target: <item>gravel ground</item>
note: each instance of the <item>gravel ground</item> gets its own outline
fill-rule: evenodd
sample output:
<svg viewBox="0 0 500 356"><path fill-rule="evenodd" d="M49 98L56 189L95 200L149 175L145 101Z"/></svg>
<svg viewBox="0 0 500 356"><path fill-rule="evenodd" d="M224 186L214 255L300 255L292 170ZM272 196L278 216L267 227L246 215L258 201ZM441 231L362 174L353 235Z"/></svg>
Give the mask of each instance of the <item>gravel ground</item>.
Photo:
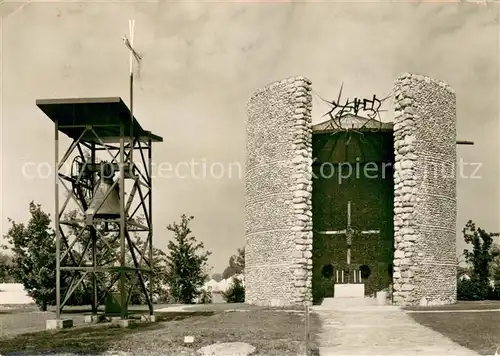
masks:
<svg viewBox="0 0 500 356"><path fill-rule="evenodd" d="M176 356L182 350L188 355L195 355L195 351L204 346L219 342L230 342L239 341L249 343L257 348L257 355L266 355L295 356L303 352L304 344L304 326L303 315L280 311L257 310L246 312L224 312L211 315L189 317L184 319L180 317L166 323L160 328L143 333L137 333L119 342L114 349L131 352L138 355L151 355L163 349L163 354L169 354L167 350L173 350L171 354ZM185 336L194 336L194 343L187 349L175 349L182 344ZM312 334L316 335L319 330L319 320L314 314L311 318Z"/></svg>
<svg viewBox="0 0 500 356"><path fill-rule="evenodd" d="M67 316L73 318L76 328L57 331L39 331L45 329L45 320L55 317L53 312L35 312L33 308L15 309L0 311L0 355L27 355L42 354L63 355L67 356L75 353L93 355L169 355L194 356L199 348L218 342L227 342L242 341L257 347L257 354L270 355L295 356L303 350L304 328L303 315L297 312L293 313L276 310L248 307L243 305L219 306L213 304L211 309L238 309L244 312L205 311L195 310L191 313L156 313L160 322L152 324L138 323L127 329L107 327L103 324L90 326L83 324L83 315L74 309ZM316 334L319 323L313 314L311 318L312 334ZM184 336L194 336L194 344L184 344Z"/></svg>
<svg viewBox="0 0 500 356"><path fill-rule="evenodd" d="M10 306L0 306L0 337L11 336L26 333L30 333L45 330L46 320L55 319L55 311L54 307L49 307L49 311L45 312L40 312L35 305L14 305ZM302 310L302 307L290 308L265 308L249 305L242 303L216 303L214 304L207 304L187 306L183 306L186 311L194 313L203 312L220 312L230 310L252 311L253 310L278 310L289 309ZM83 326L87 326L84 322L84 314L89 312L89 308L83 307L65 307L63 317L64 318L72 319L75 327ZM147 312L148 306L130 306L129 309L133 312ZM154 306L155 310L174 308L181 305L172 305L163 304Z"/></svg>

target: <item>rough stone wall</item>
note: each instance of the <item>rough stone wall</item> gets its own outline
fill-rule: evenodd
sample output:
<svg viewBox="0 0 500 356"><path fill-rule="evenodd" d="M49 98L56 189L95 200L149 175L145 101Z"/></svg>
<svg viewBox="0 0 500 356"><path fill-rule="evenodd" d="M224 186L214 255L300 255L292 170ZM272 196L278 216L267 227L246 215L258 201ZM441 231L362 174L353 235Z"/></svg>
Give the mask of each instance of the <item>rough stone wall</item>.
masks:
<svg viewBox="0 0 500 356"><path fill-rule="evenodd" d="M263 305L292 305L312 301L311 287L312 273L312 214L311 210L312 178L312 160L311 81L302 77L296 77L274 83L256 92L249 101L247 107L247 154L245 180L246 237L245 266L246 302L250 304Z"/></svg>
<svg viewBox="0 0 500 356"><path fill-rule="evenodd" d="M394 128L395 170L394 181L395 185L394 212L395 246L393 284L393 303L401 305L431 305L450 304L456 302L456 149L456 103L454 91L445 83L419 75L404 74L395 82L395 115Z"/></svg>

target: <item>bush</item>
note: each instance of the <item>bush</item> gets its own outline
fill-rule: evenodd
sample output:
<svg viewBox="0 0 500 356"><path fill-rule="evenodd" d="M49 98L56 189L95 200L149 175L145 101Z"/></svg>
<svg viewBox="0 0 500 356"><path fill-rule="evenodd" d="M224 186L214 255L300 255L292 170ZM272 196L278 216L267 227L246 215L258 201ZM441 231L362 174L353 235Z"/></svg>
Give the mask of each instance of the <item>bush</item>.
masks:
<svg viewBox="0 0 500 356"><path fill-rule="evenodd" d="M51 220L48 214L42 211L41 205L30 202L29 209L31 217L27 224L17 223L11 219L8 220L12 224L4 238L12 247L13 256L12 260L12 264L9 268L9 274L22 284L27 293L35 302L41 311L46 311L48 305L54 305L56 300L56 288L55 282L56 274L55 269L56 265L54 256L56 251L55 240L55 234L51 226ZM60 279L65 279L62 275Z"/></svg>
<svg viewBox="0 0 500 356"><path fill-rule="evenodd" d="M211 304L212 302L212 294L211 290L207 290L203 289L201 292L199 299L199 303L202 304Z"/></svg>
<svg viewBox="0 0 500 356"><path fill-rule="evenodd" d="M15 281L12 275L11 276L12 261L12 257L4 254L0 252L0 283L15 283Z"/></svg>
<svg viewBox="0 0 500 356"><path fill-rule="evenodd" d="M245 289L240 279L238 278L234 278L232 283L230 287L227 291L222 293L224 300L228 303L243 303L245 300Z"/></svg>
<svg viewBox="0 0 500 356"><path fill-rule="evenodd" d="M495 260L495 265L493 269L493 279L494 289L493 296L489 298L495 300L500 300L500 258L497 258L496 262Z"/></svg>
<svg viewBox="0 0 500 356"><path fill-rule="evenodd" d="M158 292L154 293L153 302L156 304L174 304L175 301L173 299L169 291L165 288L158 288Z"/></svg>
<svg viewBox="0 0 500 356"><path fill-rule="evenodd" d="M488 298L490 300L500 300L500 288L491 288L490 290L490 294Z"/></svg>
<svg viewBox="0 0 500 356"><path fill-rule="evenodd" d="M478 280L470 279L471 280L464 279L460 280L460 278L457 282L457 299L466 301L483 300L489 299L493 293L493 289L486 284Z"/></svg>
<svg viewBox="0 0 500 356"><path fill-rule="evenodd" d="M500 250L493 244L493 237L499 236L499 233L490 233L476 226L470 219L463 230L464 241L469 245L472 245L472 250L465 249L463 253L467 266L458 268L458 278L462 275L467 275L471 277L470 279L457 279L457 300L476 300L495 299L499 297L500 291L498 287L497 279L500 279L500 271L497 271L500 255ZM493 287L491 281L493 281Z"/></svg>

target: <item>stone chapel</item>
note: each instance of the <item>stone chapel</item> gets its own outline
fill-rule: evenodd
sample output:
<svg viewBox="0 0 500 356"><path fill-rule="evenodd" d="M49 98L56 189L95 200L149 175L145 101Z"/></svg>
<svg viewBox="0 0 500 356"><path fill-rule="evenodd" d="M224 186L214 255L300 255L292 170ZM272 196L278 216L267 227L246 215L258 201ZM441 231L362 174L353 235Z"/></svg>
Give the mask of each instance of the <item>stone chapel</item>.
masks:
<svg viewBox="0 0 500 356"><path fill-rule="evenodd" d="M247 144L245 209L246 263L245 269L246 303L261 305L284 305L321 303L322 299L371 295L392 287L391 302L398 305L435 305L456 303L456 120L455 93L447 84L421 75L405 74L396 79L394 91L394 123L383 123L375 119L352 115L342 116L342 130L328 121L313 126L311 116L312 103L311 82L302 76L273 83L257 91L247 104Z"/></svg>

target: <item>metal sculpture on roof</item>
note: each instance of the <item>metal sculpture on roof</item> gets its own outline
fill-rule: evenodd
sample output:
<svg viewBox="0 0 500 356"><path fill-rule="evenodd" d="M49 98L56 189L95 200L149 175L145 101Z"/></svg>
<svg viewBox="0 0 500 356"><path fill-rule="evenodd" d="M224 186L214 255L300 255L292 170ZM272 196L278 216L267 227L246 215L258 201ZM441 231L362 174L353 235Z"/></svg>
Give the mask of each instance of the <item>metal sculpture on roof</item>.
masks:
<svg viewBox="0 0 500 356"><path fill-rule="evenodd" d="M382 104L391 96L390 94L382 99L380 99L374 94L372 98L363 98L345 99L345 103L341 105L342 99L343 84L342 83L337 99L331 100L320 99L325 102L331 107L322 117L329 116L328 120L313 126L313 132L316 136L315 144L317 145L316 151L322 157L317 157L319 162L327 161L338 162L351 162L373 160L379 160L379 153L384 147L380 141L381 137L370 135L365 134L375 132L392 132L392 124L380 121L380 113L386 111L382 109Z"/></svg>
<svg viewBox="0 0 500 356"><path fill-rule="evenodd" d="M375 94L371 99L355 97L353 100L346 99L344 104L341 104L341 99L343 87L343 82L342 84L337 99L329 101L324 99L323 100L331 106L331 109L322 116L330 116L330 123L333 128L339 131L345 131L353 128L346 124L343 119L361 116L366 116L370 120L367 120L365 125L373 120L376 122L380 122L380 113L388 110L381 110L382 103L392 96L390 94L382 99L378 99ZM365 126L360 126L357 131L361 130Z"/></svg>

